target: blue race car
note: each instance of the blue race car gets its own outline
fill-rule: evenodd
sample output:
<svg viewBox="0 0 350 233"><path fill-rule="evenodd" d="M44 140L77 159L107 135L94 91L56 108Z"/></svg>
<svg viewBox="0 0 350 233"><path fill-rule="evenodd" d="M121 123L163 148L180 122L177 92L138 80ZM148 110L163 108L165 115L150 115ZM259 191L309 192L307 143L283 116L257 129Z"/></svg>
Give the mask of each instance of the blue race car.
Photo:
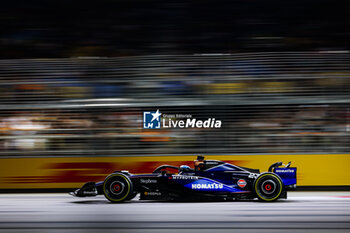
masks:
<svg viewBox="0 0 350 233"><path fill-rule="evenodd" d="M203 156L198 156L194 163L194 170L186 165L178 167L167 165L163 165L157 168L150 174L135 175L131 174L127 171L116 171L105 178L105 180L97 183L93 182L89 182L85 184L79 189L69 194L79 197L95 196L103 194L109 201L117 203L133 199L140 192L140 200L214 200L244 200L257 198L262 201L274 201L280 198L287 198L287 190L291 190L296 188L296 168L290 167L291 162L281 167L283 162L278 162L271 165L268 172L261 173L256 169L252 169L233 165L222 161L212 160L205 160Z"/></svg>

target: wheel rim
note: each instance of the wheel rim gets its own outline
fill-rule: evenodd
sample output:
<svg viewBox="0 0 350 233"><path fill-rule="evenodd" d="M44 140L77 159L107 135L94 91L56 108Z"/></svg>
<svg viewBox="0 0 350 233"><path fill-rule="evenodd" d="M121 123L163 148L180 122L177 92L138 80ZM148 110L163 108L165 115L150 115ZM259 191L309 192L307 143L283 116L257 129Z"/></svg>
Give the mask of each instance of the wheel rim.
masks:
<svg viewBox="0 0 350 233"><path fill-rule="evenodd" d="M281 181L278 177L273 174L263 174L259 177L258 178L255 183L255 190L257 195L260 200L268 201L272 201L277 199L280 195L282 191L282 185L283 185Z"/></svg>
<svg viewBox="0 0 350 233"><path fill-rule="evenodd" d="M105 179L103 186L103 191L106 198L112 202L121 202L125 200L132 191L132 185L128 177L125 176L121 174L112 174Z"/></svg>
<svg viewBox="0 0 350 233"><path fill-rule="evenodd" d="M110 188L109 188L112 194L113 193L114 195L118 195L120 194L124 191L125 187L125 186L122 182L118 181L115 181L110 184Z"/></svg>
<svg viewBox="0 0 350 233"><path fill-rule="evenodd" d="M262 192L268 195L270 195L274 193L276 189L276 184L273 180L269 179L262 182L261 187Z"/></svg>

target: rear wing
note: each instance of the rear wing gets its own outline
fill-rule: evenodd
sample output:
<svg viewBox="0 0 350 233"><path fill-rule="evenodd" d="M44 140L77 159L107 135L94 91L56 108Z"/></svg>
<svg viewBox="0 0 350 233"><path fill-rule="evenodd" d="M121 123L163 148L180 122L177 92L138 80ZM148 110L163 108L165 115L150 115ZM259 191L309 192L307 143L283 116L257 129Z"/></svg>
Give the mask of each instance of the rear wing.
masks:
<svg viewBox="0 0 350 233"><path fill-rule="evenodd" d="M283 165L283 163L282 162L278 162L273 164L269 167L269 171L274 173L278 175L282 180L287 190L288 189L296 189L297 177L297 168L295 167L290 167L291 162L290 162L286 165L283 167L279 167Z"/></svg>

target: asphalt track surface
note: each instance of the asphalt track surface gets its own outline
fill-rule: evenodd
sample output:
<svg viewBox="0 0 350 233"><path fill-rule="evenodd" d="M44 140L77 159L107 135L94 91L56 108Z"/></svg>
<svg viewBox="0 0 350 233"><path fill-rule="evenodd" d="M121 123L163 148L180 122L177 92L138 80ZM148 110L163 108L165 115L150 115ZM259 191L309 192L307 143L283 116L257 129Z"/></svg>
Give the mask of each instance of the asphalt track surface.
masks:
<svg viewBox="0 0 350 233"><path fill-rule="evenodd" d="M118 204L110 204L103 196L91 198L78 198L72 197L67 194L0 194L0 232L86 232L95 232L158 233L165 232L169 233L186 232L194 233L238 232L248 233L255 232L268 233L304 232L308 233L321 232L350 232L350 192L290 192L288 199L270 203L264 203L256 201L212 202L169 202L139 201L137 197L128 203Z"/></svg>

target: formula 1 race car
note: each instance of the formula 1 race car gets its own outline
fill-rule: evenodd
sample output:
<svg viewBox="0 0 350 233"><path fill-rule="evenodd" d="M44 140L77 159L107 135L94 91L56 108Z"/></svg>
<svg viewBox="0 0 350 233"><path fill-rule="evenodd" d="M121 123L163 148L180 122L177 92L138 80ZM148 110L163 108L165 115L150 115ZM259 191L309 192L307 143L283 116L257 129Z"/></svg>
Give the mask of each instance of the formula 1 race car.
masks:
<svg viewBox="0 0 350 233"><path fill-rule="evenodd" d="M278 162L271 165L268 172L260 173L259 170L242 167L215 160L204 160L204 156L198 156L194 163L194 170L186 165L178 167L167 165L163 165L157 168L150 174L135 175L131 174L127 171L116 171L105 178L105 180L97 183L93 182L89 182L85 184L79 189L69 194L79 197L95 196L102 194L111 202L117 203L133 199L140 192L140 200L236 200L244 200L257 198L262 201L274 201L280 198L287 198L287 190L296 189L296 168L290 167L291 162L281 167L283 162Z"/></svg>

